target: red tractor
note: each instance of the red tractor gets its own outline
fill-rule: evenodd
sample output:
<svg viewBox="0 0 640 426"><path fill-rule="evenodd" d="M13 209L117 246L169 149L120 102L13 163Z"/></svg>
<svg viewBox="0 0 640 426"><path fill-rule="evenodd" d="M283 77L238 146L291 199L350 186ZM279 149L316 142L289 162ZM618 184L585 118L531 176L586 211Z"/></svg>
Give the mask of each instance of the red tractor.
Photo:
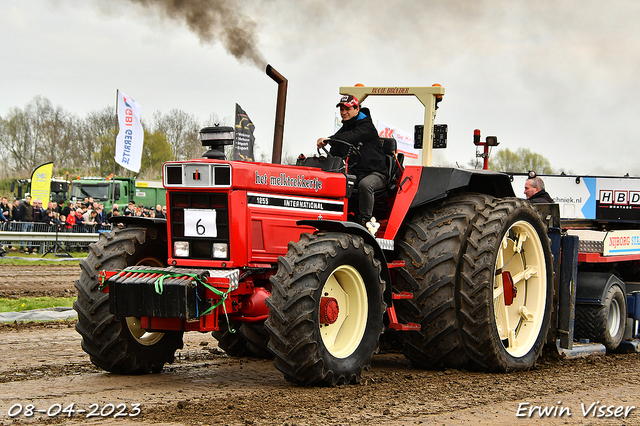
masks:
<svg viewBox="0 0 640 426"><path fill-rule="evenodd" d="M376 195L374 214L380 225L377 237L352 219L358 196L343 158L321 157L302 159L297 166L280 165L286 80L269 66L266 71L279 85L273 164L225 161L223 147L233 142L233 128L215 127L201 130L202 144L211 147L201 159L164 163L163 182L167 192L168 219L118 218L114 231L102 234L81 264L82 274L76 283L78 297L74 307L78 313L77 331L83 336L82 345L94 364L112 373L127 374L158 372L173 359L185 331L212 332L222 348L232 356L274 357L276 366L290 382L306 385L332 385L357 382L377 351L381 333L395 333L407 358L418 368L466 368L485 371L508 371L530 368L538 358L549 330L553 301L553 267L547 228L539 213L528 202L515 198L508 175L486 171L431 167L432 147L447 141L440 125L434 127L435 112L445 90L441 87L342 87L339 93L355 95L362 103L370 95L408 95L418 97L425 107L425 124L417 129L418 144L424 141L422 166L404 166L393 139L382 140L391 177L388 187Z"/></svg>

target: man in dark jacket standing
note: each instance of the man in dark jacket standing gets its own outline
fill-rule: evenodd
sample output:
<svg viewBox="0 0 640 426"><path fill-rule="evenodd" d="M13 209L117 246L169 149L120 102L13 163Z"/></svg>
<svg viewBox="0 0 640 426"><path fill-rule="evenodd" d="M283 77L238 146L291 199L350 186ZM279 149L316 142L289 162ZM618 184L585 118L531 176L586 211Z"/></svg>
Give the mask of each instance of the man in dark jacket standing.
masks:
<svg viewBox="0 0 640 426"><path fill-rule="evenodd" d="M33 207L31 203L31 195L26 195L24 200L20 202L20 214L22 222L33 222ZM32 229L34 227L31 227L31 231Z"/></svg>
<svg viewBox="0 0 640 426"><path fill-rule="evenodd" d="M42 201L36 198L33 203L33 223L48 223L49 221L48 217L45 212ZM38 231L42 231L44 229L38 229Z"/></svg>
<svg viewBox="0 0 640 426"><path fill-rule="evenodd" d="M540 203L554 203L554 201L546 191L544 183L541 178L534 175L534 176L526 180L524 193L527 197L530 202L535 204Z"/></svg>
<svg viewBox="0 0 640 426"><path fill-rule="evenodd" d="M21 232L32 232L34 227L33 222L33 207L31 204L31 196L27 194L24 200L20 202L20 220L23 222ZM21 250L25 250L26 253L29 253L32 248L32 243L30 242L27 243L23 241L21 243Z"/></svg>
<svg viewBox="0 0 640 426"><path fill-rule="evenodd" d="M361 155L350 155L348 163L348 173L357 176L356 184L359 196L359 209L358 222L365 226L371 219L373 211L374 197L374 191L384 188L387 184L387 180L384 154L382 144L372 120L368 108L360 108L357 98L351 95L344 95L335 107L339 107L343 125L334 135L328 138L319 138L317 142L318 149L324 147L327 143L331 143L330 138L344 141L353 145L358 149ZM331 147L330 151L332 155L343 157L348 155L349 147L335 142Z"/></svg>

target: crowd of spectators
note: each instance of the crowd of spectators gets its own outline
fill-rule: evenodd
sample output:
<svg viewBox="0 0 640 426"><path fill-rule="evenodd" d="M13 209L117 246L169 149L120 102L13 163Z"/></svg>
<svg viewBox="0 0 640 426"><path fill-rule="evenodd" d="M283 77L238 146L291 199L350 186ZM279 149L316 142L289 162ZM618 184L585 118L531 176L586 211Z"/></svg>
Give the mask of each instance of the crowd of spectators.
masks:
<svg viewBox="0 0 640 426"><path fill-rule="evenodd" d="M118 204L114 204L110 210L106 212L103 204L95 201L89 196L82 201L78 201L74 204L70 201L49 202L45 208L41 199L33 199L28 193L23 200L15 200L10 204L6 196L0 198L0 222L6 223L1 229L23 232L40 231L79 232L100 232L111 229L109 219L113 216L132 216L158 218L166 218L166 206L159 205L149 208L142 206L137 206L132 200L121 211ZM23 242L22 248L25 252L38 251L31 244Z"/></svg>

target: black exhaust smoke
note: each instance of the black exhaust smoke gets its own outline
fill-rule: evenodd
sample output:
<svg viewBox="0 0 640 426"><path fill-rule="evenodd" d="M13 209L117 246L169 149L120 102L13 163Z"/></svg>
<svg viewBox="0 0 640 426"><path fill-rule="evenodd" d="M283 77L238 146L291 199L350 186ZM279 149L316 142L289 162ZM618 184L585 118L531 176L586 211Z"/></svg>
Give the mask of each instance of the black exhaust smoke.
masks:
<svg viewBox="0 0 640 426"><path fill-rule="evenodd" d="M176 21L185 23L191 31L197 35L203 44L212 44L219 42L225 47L227 51L240 61L254 65L260 69L264 69L266 62L257 48L257 41L256 24L250 17L243 13L235 0L128 0L133 3L138 4L150 9L154 9L161 15Z"/></svg>

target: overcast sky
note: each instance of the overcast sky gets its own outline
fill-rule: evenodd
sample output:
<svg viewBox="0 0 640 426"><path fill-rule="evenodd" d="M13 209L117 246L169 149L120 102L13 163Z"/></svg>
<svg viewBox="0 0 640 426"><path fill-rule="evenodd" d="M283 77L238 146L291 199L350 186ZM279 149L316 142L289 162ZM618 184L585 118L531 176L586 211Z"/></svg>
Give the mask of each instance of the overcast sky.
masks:
<svg viewBox="0 0 640 426"><path fill-rule="evenodd" d="M166 0L24 0L0 2L0 116L6 116L12 106L22 108L38 94L82 118L89 112L114 105L118 88L142 105L142 117L150 120L154 112L180 109L204 121L211 113L232 120L235 103L240 103L255 124L258 148L271 157L277 85L264 74L264 64L269 63L289 80L285 129L285 154L314 153L316 138L332 134L339 87L362 83L368 86L427 86L438 82L447 89L435 122L449 124L448 148L435 153L436 164L465 166L476 154L471 138L476 127L485 135L497 135L501 148L527 148L548 158L553 168L579 174L640 175L640 161L636 154L640 145L640 3L636 0L503 0L394 0L349 2L329 0L193 0L197 4L209 4L209 13L193 14L206 20L191 19L191 29L178 10L171 19L159 6ZM416 98L369 98L363 104L371 108L373 119L390 123L410 133L423 119L424 109ZM232 28L240 29L241 50L224 34L238 35ZM229 14L209 28L207 18L216 19L218 9Z"/></svg>

